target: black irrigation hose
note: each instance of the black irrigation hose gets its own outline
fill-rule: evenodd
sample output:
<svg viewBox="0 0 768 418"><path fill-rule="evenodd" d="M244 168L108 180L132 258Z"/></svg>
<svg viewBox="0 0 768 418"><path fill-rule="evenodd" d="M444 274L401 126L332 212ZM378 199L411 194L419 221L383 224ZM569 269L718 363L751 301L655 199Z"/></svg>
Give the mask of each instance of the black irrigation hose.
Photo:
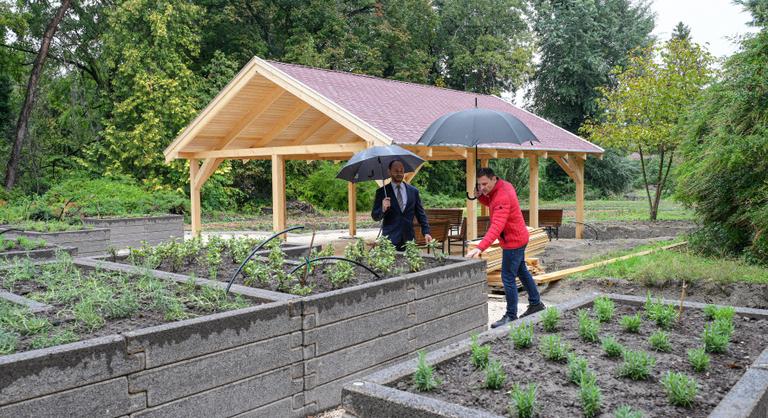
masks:
<svg viewBox="0 0 768 418"><path fill-rule="evenodd" d="M346 261L357 265L364 268L372 274L378 279L382 279L379 275L369 267L359 262L342 257L334 256L326 256L322 257L319 257L312 260L307 260L307 262L303 264L296 266L288 273L289 277L291 275L300 268L307 266L310 263L322 260L333 260Z"/></svg>
<svg viewBox="0 0 768 418"><path fill-rule="evenodd" d="M592 230L595 236L594 240L599 240L598 231L596 228L589 224L582 222L575 221L571 221L571 222L576 224L580 224Z"/></svg>
<svg viewBox="0 0 768 418"><path fill-rule="evenodd" d="M303 229L305 226L295 226L276 233L271 236L267 239L258 245L242 263L229 281L226 290L225 294L228 294L230 288L238 275L243 269L246 264L255 254L258 251L267 243L278 236L286 233L293 230L299 229Z"/></svg>
<svg viewBox="0 0 768 418"><path fill-rule="evenodd" d="M23 230L21 229L13 228L10 228L0 231L0 235L1 235L7 232L14 231L22 232Z"/></svg>

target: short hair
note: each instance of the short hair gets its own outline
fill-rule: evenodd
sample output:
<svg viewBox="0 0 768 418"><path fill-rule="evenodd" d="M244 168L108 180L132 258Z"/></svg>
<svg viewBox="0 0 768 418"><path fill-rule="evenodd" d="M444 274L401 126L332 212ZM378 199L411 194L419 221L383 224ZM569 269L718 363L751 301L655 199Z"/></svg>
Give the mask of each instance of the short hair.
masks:
<svg viewBox="0 0 768 418"><path fill-rule="evenodd" d="M492 179L495 175L494 171L489 167L484 167L477 170L477 178L482 177L484 176L490 178L488 179Z"/></svg>
<svg viewBox="0 0 768 418"><path fill-rule="evenodd" d="M389 162L388 169L391 169L393 164L397 162L401 163L404 167L404 164L402 160L398 159L395 159Z"/></svg>

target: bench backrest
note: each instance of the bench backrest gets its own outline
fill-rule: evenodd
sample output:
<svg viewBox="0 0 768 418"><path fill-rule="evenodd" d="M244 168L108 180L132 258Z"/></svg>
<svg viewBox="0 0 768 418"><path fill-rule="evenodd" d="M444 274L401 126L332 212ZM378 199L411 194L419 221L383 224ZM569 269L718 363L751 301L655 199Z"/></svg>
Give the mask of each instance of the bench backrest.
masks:
<svg viewBox="0 0 768 418"><path fill-rule="evenodd" d="M438 220L434 221L430 220L429 224L430 228L430 234L432 238L438 242L444 242L447 238L450 225L448 222ZM426 241L419 225L414 223L414 231L415 241L417 245L425 245Z"/></svg>
<svg viewBox="0 0 768 418"><path fill-rule="evenodd" d="M490 225L490 216L477 216L477 234L478 238L483 237L486 233ZM467 218L463 218L461 223L460 234L462 240L466 240Z"/></svg>
<svg viewBox="0 0 768 418"><path fill-rule="evenodd" d="M558 227L562 225L563 209L538 209L539 222L539 226L542 227L550 226L554 227ZM530 218L528 209L522 209L523 217L526 224L530 226Z"/></svg>
<svg viewBox="0 0 768 418"><path fill-rule="evenodd" d="M441 208L439 209L425 209L425 211L428 221L431 225L433 221L445 221L451 224L456 225L460 225L463 214L463 209L459 208Z"/></svg>

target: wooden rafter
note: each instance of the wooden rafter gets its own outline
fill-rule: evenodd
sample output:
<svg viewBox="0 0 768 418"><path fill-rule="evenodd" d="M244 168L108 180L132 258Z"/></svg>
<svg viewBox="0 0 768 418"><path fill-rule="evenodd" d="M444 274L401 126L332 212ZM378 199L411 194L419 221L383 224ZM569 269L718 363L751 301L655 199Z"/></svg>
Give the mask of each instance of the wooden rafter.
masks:
<svg viewBox="0 0 768 418"><path fill-rule="evenodd" d="M310 105L305 102L299 102L292 110L277 121L270 131L266 134L257 142L251 148L262 147L271 141L286 129L306 111L309 109Z"/></svg>
<svg viewBox="0 0 768 418"><path fill-rule="evenodd" d="M236 159L256 157L265 157L273 155L282 155L286 156L290 155L321 154L342 154L358 152L366 148L365 142L357 142L355 143L331 144L303 145L255 148L233 149L210 151L204 151L192 153L185 153L179 154L185 158L212 159Z"/></svg>
<svg viewBox="0 0 768 418"><path fill-rule="evenodd" d="M225 136L222 140L217 148L220 149L224 149L228 147L263 113L275 102L286 93L284 89L276 86L270 90L264 98L241 118Z"/></svg>
<svg viewBox="0 0 768 418"><path fill-rule="evenodd" d="M288 145L300 145L304 143L307 139L327 125L334 122L331 119L324 115L321 115L318 120L313 123L308 127L296 136L296 138Z"/></svg>

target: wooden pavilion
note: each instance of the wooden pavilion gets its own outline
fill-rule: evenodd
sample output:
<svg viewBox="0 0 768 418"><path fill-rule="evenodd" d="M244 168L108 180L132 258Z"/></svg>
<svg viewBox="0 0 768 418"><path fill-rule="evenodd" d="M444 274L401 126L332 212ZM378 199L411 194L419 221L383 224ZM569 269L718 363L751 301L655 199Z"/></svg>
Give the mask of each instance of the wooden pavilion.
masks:
<svg viewBox="0 0 768 418"><path fill-rule="evenodd" d="M201 232L200 189L225 159L269 159L272 163L273 228L278 232L286 227L285 160L346 160L359 151L371 146L397 144L419 155L426 160L466 160L466 189L472 194L475 185L476 157L484 167L491 158L528 158L530 162L530 193L529 200L530 226L538 226L538 158L552 158L576 183L576 238L582 238L584 215L584 162L589 154L602 157L603 149L497 97L348 73L269 61L254 57L164 151L166 161L180 158L189 160L192 230L196 236ZM451 147L426 147L414 145L427 127L436 119L446 113L474 107L476 97L479 107L509 112L526 124L539 139L539 143L521 145L499 144L479 147L477 157L474 149ZM348 190L350 236L356 235L356 187L350 182ZM467 239L476 238L477 202L467 201ZM405 180L413 180L414 173Z"/></svg>

